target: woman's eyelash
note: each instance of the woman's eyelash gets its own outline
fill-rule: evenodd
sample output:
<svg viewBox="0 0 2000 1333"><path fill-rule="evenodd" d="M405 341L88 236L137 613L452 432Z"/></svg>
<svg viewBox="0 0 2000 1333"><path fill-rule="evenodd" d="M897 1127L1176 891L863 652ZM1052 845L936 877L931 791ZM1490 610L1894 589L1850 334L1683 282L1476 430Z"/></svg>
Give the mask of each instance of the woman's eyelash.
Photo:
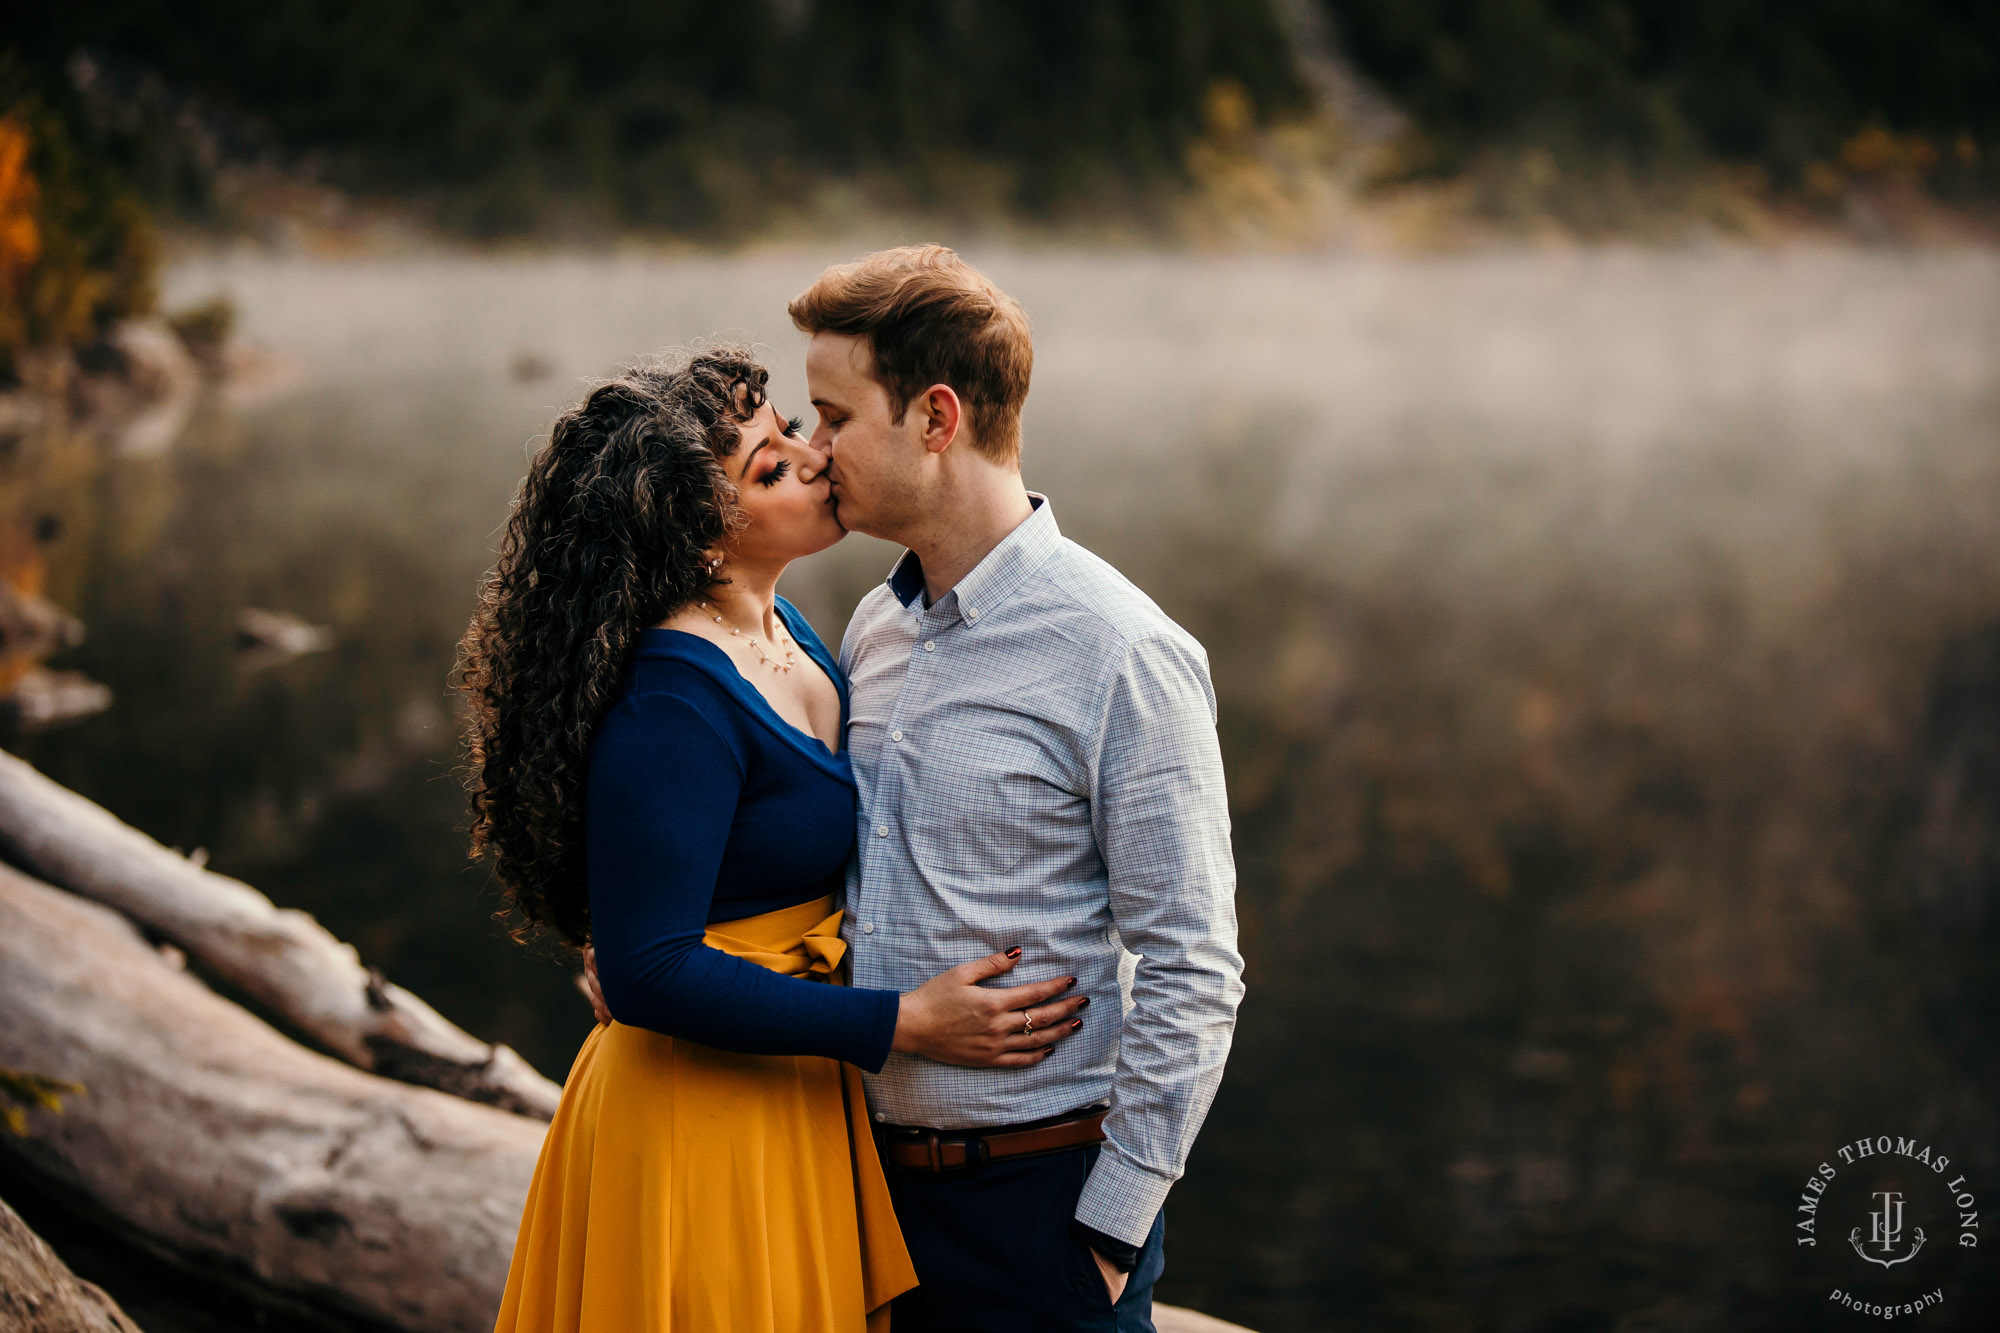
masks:
<svg viewBox="0 0 2000 1333"><path fill-rule="evenodd" d="M798 436L802 431L804 422L802 417L794 415L787 420L785 434L792 436Z"/></svg>
<svg viewBox="0 0 2000 1333"><path fill-rule="evenodd" d="M790 471L790 460L781 460L770 472L760 479L760 483L767 487L773 486Z"/></svg>

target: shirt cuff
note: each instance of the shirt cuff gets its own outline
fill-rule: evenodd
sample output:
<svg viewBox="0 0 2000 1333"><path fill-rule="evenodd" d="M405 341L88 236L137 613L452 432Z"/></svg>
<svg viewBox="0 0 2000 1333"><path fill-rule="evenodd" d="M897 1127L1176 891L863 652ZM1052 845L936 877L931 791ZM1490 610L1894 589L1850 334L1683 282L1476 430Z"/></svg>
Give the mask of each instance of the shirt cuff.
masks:
<svg viewBox="0 0 2000 1333"><path fill-rule="evenodd" d="M1174 1182L1136 1165L1107 1140L1085 1184L1073 1217L1085 1226L1131 1245L1143 1246Z"/></svg>

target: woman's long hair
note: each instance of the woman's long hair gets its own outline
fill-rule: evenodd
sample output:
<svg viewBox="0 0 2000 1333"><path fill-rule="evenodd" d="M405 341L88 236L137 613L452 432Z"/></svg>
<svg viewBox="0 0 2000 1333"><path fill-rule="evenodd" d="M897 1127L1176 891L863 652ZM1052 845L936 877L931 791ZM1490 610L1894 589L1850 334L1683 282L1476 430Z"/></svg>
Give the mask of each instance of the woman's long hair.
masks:
<svg viewBox="0 0 2000 1333"><path fill-rule="evenodd" d="M559 417L521 485L494 568L482 585L475 613L462 641L456 684L464 697L472 856L488 858L506 896L502 913L518 941L545 930L576 947L590 939L583 834L584 786L592 740L630 670L638 634L709 591L714 581L704 552L717 547L742 523L735 489L721 463L738 449L738 429L764 401L769 372L743 348L723 345L635 366L590 391L581 404Z"/></svg>

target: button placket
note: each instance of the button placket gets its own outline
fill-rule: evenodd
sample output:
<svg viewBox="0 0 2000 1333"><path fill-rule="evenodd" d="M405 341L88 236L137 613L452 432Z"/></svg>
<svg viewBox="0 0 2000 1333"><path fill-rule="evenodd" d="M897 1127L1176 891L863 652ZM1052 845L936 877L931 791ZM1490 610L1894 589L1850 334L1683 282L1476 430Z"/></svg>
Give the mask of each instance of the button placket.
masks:
<svg viewBox="0 0 2000 1333"><path fill-rule="evenodd" d="M870 862L879 859L871 855L873 847L886 842L889 830L885 812L896 804L900 796L900 778L892 765L883 765L873 785L870 814L870 822L874 837L863 841L859 854L862 870L852 903L853 917L859 924L863 934L874 934L873 922L860 920L871 911L864 887L874 876L870 874ZM904 681L898 689L896 701L891 711L890 722L893 727L903 708L903 697L909 687L907 668Z"/></svg>
<svg viewBox="0 0 2000 1333"><path fill-rule="evenodd" d="M874 843L885 844L891 831L888 810L900 808L902 778L898 765L884 762L878 766L873 815ZM913 649L911 662L906 671L889 718L890 732L893 741L900 742L903 737L901 722L912 683L909 675L916 665L916 655ZM915 633L920 636L931 632L925 622L931 614L927 611L918 616ZM873 920L860 923L862 934L873 934L876 928ZM861 878L865 884L869 876L865 873L868 858L863 855L864 873ZM926 640L926 651L930 650L933 641ZM857 913L866 909L864 902Z"/></svg>

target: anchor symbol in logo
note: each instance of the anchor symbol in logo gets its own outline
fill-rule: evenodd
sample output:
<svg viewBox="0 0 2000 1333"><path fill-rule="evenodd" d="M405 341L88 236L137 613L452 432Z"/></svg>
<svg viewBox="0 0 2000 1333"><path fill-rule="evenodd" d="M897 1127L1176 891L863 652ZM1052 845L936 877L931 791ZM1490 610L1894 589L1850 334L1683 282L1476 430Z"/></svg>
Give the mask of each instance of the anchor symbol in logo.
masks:
<svg viewBox="0 0 2000 1333"><path fill-rule="evenodd" d="M1868 1245L1875 1246L1886 1254L1894 1249L1903 1234L1903 1196L1898 1192L1882 1191L1871 1196L1881 1201L1881 1208L1870 1213L1871 1223ZM1850 1241L1857 1254L1868 1262L1888 1268L1908 1261L1923 1247L1925 1236L1921 1228L1914 1228L1914 1241L1907 1253L1895 1258L1877 1257L1866 1252L1858 1226L1850 1233Z"/></svg>

